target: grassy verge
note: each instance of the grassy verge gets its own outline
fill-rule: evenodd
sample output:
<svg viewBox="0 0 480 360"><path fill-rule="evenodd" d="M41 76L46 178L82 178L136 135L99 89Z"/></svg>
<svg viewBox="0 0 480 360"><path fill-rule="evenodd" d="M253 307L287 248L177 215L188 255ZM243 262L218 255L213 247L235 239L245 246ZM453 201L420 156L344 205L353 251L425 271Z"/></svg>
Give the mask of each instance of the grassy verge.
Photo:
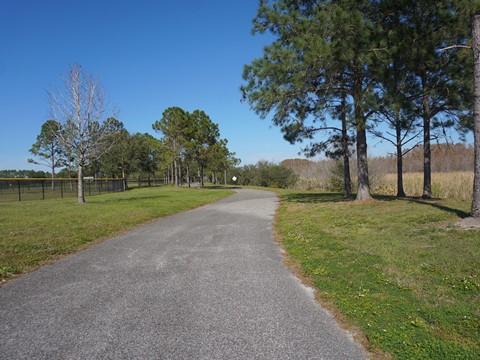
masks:
<svg viewBox="0 0 480 360"><path fill-rule="evenodd" d="M203 205L231 194L229 190L195 189L164 187L134 189L123 193L106 194L87 198L87 205L78 205L75 198L55 199L40 201L4 203L0 206L0 281L18 274L26 272L61 256L81 249L84 245L119 234L138 225L157 218Z"/></svg>
<svg viewBox="0 0 480 360"><path fill-rule="evenodd" d="M282 242L291 259L298 264L304 276L317 287L320 299L334 307L353 325L361 328L368 339L371 350L380 350L396 359L480 359L480 230L460 230L450 225L467 215L469 204L451 201L427 201L412 199L398 200L392 197L382 197L371 203L359 204L342 199L340 195L291 192L283 192L276 226Z"/></svg>

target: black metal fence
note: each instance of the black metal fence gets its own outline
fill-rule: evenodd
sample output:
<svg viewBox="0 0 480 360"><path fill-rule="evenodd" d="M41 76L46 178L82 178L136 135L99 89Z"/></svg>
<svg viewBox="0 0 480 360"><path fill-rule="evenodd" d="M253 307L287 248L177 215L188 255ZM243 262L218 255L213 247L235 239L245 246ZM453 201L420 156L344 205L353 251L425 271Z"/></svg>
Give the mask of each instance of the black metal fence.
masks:
<svg viewBox="0 0 480 360"><path fill-rule="evenodd" d="M42 200L53 198L73 197L77 196L77 179L63 178L57 178L53 179L45 178L28 179L14 178L0 178L0 202L13 201ZM125 184L124 179L102 178L83 178L85 196L90 196L113 192L120 192L125 190Z"/></svg>
<svg viewBox="0 0 480 360"><path fill-rule="evenodd" d="M128 179L127 185L129 188L132 187L148 187L166 185L165 179L161 178L162 179Z"/></svg>

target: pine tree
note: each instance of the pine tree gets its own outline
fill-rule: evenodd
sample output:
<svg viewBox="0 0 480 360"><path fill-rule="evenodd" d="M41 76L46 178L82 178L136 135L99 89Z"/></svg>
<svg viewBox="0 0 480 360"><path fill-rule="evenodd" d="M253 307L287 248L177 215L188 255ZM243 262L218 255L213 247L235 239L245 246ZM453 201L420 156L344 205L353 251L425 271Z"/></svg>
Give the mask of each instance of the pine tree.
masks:
<svg viewBox="0 0 480 360"><path fill-rule="evenodd" d="M181 160L181 153L185 143L187 141L186 134L190 125L189 113L179 107L168 107L163 113L161 119L157 121L152 125L153 129L163 134L166 143L170 148L173 160L174 182L175 186L180 186L180 178L179 174L180 168L179 163Z"/></svg>
<svg viewBox="0 0 480 360"><path fill-rule="evenodd" d="M468 84L468 66L463 62L464 58L457 56L459 49L455 49L451 51L441 51L447 43L464 35L467 28L460 17L452 1L448 0L440 1L423 0L414 2L402 2L401 17L406 26L408 32L405 37L412 44L409 48L407 61L409 69L416 79L418 88L418 93L414 100L418 113L422 119L423 125L424 172L423 198L432 198L431 175L431 134L432 126L436 123L443 126L453 123L453 119L461 117L468 104L471 90Z"/></svg>
<svg viewBox="0 0 480 360"><path fill-rule="evenodd" d="M196 110L190 114L190 122L191 126L190 131L190 139L186 146L189 148L198 166L200 177L201 186L204 186L204 170L212 159L212 153L214 153L216 148L215 145L218 143L220 135L219 129L217 124L213 123L209 116L204 111Z"/></svg>
<svg viewBox="0 0 480 360"><path fill-rule="evenodd" d="M56 168L61 167L65 165L65 159L63 153L64 153L60 137L61 128L61 124L54 120L48 120L42 125L40 134L37 137L37 141L32 146L29 151L39 160L32 159L28 159L28 162L49 167L52 180L51 186L53 191L55 187L54 179Z"/></svg>
<svg viewBox="0 0 480 360"><path fill-rule="evenodd" d="M358 192L356 200L365 200L371 198L368 176L366 128L370 112L368 100L372 91L370 80L370 63L375 54L375 30L372 20L376 13L376 1L307 1L279 0L270 5L268 1L261 1L257 16L254 20L254 32L258 33L271 32L276 38L270 46L265 47L263 56L245 67L243 77L248 83L241 88L244 98L261 117L265 118L271 114L274 125L281 127L287 139L291 140L312 139L314 134L321 131L338 131L342 134L342 129L329 125L329 108L337 106L346 98L352 102L357 145ZM315 150L324 150L325 141L319 143Z"/></svg>
<svg viewBox="0 0 480 360"><path fill-rule="evenodd" d="M379 32L379 42L384 46L373 63L376 88L377 109L374 115L374 124L369 129L370 133L379 138L392 144L395 148L397 167L397 197L406 197L403 185L403 156L419 144L418 139L420 135L418 116L415 112L412 103L419 91L415 76L410 70L408 66L410 51L412 46L410 32L408 26L404 21L403 12L404 2L392 0L386 0L379 3L380 15L378 20ZM381 129L380 124L387 124L387 131Z"/></svg>

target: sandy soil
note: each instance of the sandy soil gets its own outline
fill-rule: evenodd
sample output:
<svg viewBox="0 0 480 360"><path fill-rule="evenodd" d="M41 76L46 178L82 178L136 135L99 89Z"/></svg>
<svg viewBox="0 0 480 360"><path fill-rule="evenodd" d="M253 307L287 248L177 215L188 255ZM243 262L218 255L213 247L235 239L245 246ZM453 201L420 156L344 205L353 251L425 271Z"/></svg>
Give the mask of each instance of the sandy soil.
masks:
<svg viewBox="0 0 480 360"><path fill-rule="evenodd" d="M480 218L477 218L470 217L463 219L459 222L456 223L456 227L457 226L463 229L480 229Z"/></svg>

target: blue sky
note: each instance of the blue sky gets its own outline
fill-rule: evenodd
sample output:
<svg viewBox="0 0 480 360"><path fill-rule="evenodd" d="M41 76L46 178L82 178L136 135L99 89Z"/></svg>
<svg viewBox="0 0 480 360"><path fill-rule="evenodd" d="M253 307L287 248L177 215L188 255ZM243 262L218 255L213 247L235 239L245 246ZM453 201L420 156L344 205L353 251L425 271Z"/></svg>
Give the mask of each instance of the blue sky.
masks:
<svg viewBox="0 0 480 360"><path fill-rule="evenodd" d="M0 6L0 169L40 168L28 163L29 150L48 115L47 90L62 87L61 78L71 64L78 63L88 72L97 75L106 88L110 102L119 108L118 118L130 132L148 132L154 134L151 126L168 106L179 106L189 111L202 109L219 125L222 137L228 138L230 150L236 152L244 164L253 163L261 159L279 161L285 158L297 157L298 148L287 143L277 128L271 128L270 123L262 120L245 104L240 104L243 65L261 55L263 46L272 40L265 36L252 36L250 31L258 0L113 1L23 0L1 0Z"/></svg>
<svg viewBox="0 0 480 360"><path fill-rule="evenodd" d="M157 136L150 127L168 106L179 106L188 111L203 110L219 125L222 137L229 139L229 150L236 152L244 165L261 160L280 161L287 158L298 157L299 146L292 146L283 139L279 129L272 127L268 120L262 120L245 104L240 103L243 65L262 55L262 47L273 40L267 35L251 36L252 20L256 13L258 0L185 0L181 1L153 0L0 0L0 169L15 169L40 168L27 163L30 147L34 143L42 125L48 118L47 90L62 87L61 79L71 64L80 63L86 72L97 75L106 88L110 103L119 109L118 117L130 132L148 132ZM369 148L371 154L384 152L377 141L370 141Z"/></svg>

